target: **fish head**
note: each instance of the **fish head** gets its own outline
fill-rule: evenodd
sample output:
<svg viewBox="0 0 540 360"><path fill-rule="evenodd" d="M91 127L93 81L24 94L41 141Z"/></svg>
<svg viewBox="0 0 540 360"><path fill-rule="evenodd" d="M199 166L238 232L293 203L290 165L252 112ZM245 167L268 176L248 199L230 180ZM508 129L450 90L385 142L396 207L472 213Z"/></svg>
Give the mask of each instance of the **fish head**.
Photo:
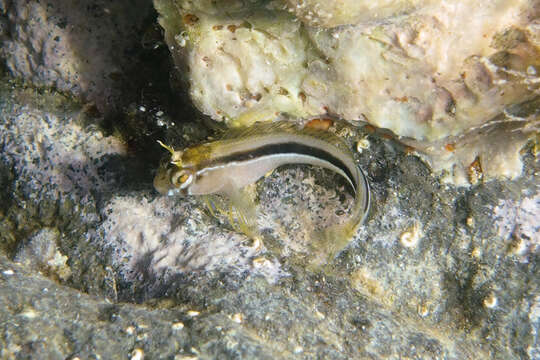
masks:
<svg viewBox="0 0 540 360"><path fill-rule="evenodd" d="M194 170L188 167L183 167L174 162L168 162L160 166L153 181L154 187L158 192L164 195L172 195L179 194L184 195L188 194L189 187L193 182L195 178L195 174Z"/></svg>
<svg viewBox="0 0 540 360"><path fill-rule="evenodd" d="M155 190L164 195L187 194L189 186L191 185L195 177L195 171L189 166L185 166L183 160L184 151L179 151L158 141L160 145L169 151L171 155L167 161L162 163L158 169L153 182Z"/></svg>

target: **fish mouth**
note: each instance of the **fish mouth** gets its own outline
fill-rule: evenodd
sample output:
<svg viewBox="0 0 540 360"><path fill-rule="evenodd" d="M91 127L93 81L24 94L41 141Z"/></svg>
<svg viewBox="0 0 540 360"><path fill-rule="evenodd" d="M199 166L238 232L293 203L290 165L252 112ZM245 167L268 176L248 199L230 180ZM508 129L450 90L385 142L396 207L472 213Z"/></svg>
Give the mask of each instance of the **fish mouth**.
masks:
<svg viewBox="0 0 540 360"><path fill-rule="evenodd" d="M176 189L173 185L170 180L170 171L164 166L160 166L160 168L158 169L153 181L153 185L156 191L163 195L169 195L170 191Z"/></svg>

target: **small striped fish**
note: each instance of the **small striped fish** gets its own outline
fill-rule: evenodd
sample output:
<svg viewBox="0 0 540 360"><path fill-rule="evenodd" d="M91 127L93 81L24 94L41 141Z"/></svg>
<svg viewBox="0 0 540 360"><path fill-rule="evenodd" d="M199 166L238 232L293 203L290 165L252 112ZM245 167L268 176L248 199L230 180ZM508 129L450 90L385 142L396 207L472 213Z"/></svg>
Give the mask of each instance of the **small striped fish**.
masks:
<svg viewBox="0 0 540 360"><path fill-rule="evenodd" d="M238 193L239 189L256 181L279 166L287 164L308 164L323 167L338 173L348 181L355 193L355 203L351 218L348 221L348 232L351 237L358 226L362 223L367 215L370 203L369 185L363 172L357 165L349 148L341 139L329 132L307 128L300 129L291 123L282 121L270 123L257 123L245 130L232 132L224 139L199 145L178 151L161 143L171 154L170 162L159 169L154 181L154 186L159 193L171 195L177 194L196 195L218 194L228 196Z"/></svg>

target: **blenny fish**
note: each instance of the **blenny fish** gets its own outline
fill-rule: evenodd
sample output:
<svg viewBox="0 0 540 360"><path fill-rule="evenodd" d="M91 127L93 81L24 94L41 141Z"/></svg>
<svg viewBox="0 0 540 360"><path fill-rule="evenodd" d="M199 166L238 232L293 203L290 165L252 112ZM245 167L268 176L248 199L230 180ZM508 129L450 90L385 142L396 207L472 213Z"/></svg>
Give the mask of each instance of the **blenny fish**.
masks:
<svg viewBox="0 0 540 360"><path fill-rule="evenodd" d="M347 222L332 227L321 233L314 234L312 248L324 249L325 259L316 260L320 263L331 258L347 244L359 225L365 220L370 206L370 189L366 177L355 161L350 149L340 138L328 131L306 128L300 129L295 124L284 121L267 123L256 123L245 130L233 130L223 139L198 145L182 150L176 150L160 142L171 154L170 161L159 168L154 180L155 189L162 194L203 195L216 194L224 196L232 201L230 205L241 211L241 218L254 222L254 213L250 213L249 206L241 192L244 187L255 182L278 167L287 164L308 164L322 167L331 170L345 178L351 186L355 196L354 207Z"/></svg>

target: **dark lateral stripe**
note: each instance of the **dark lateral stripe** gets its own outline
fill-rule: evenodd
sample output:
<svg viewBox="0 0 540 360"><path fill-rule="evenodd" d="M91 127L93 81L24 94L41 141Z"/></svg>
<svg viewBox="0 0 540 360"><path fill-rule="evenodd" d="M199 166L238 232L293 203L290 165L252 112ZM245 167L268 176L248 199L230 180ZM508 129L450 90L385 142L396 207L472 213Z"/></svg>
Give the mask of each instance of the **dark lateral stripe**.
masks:
<svg viewBox="0 0 540 360"><path fill-rule="evenodd" d="M340 169L347 175L356 188L359 184L355 184L355 178L350 170L341 160L325 150L299 143L293 142L288 142L286 143L270 144L259 147L255 149L242 152L233 153L229 155L217 158L205 166L211 167L232 162L239 162L251 160L262 157L280 154L297 154L310 156L318 158L328 162ZM300 160L298 163L302 163Z"/></svg>

